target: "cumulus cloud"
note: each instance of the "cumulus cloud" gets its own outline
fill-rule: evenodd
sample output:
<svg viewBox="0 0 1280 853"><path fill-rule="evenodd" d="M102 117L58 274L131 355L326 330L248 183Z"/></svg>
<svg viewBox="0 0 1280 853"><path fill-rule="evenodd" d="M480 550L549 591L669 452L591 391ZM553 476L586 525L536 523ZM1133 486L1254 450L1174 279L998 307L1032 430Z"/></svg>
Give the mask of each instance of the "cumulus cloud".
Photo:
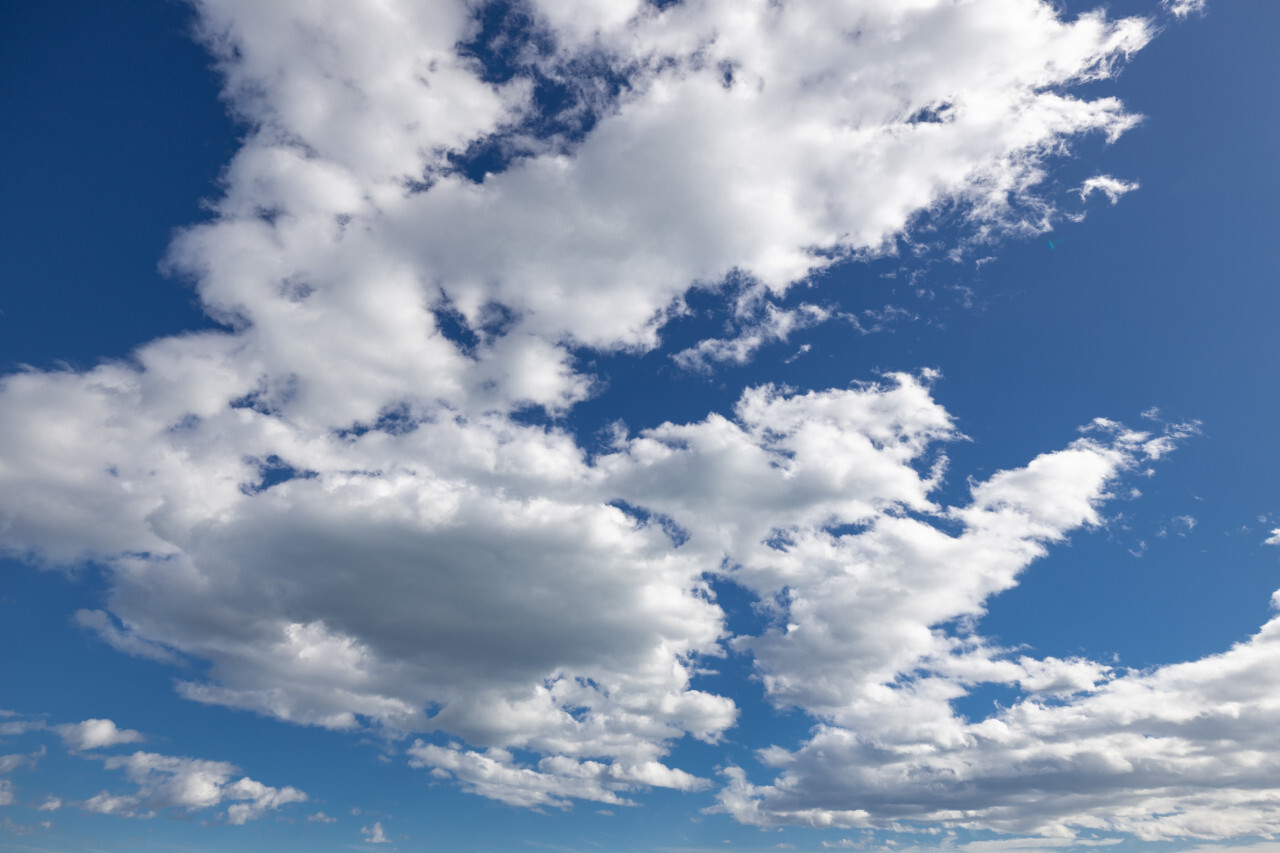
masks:
<svg viewBox="0 0 1280 853"><path fill-rule="evenodd" d="M380 822L376 822L370 827L362 827L360 832L364 835L363 842L376 844L391 843L390 839L386 837L382 826Z"/></svg>
<svg viewBox="0 0 1280 853"><path fill-rule="evenodd" d="M111 719L90 719L74 724L65 724L54 727L67 747L72 750L79 751L108 747L121 744L134 743L144 740L142 734L134 730L120 730Z"/></svg>
<svg viewBox="0 0 1280 853"><path fill-rule="evenodd" d="M1051 163L1085 133L1113 140L1138 120L1114 99L1073 95L1073 86L1106 79L1153 34L1149 21L1086 12L1068 21L1039 0L798 2L530 3L538 38L517 46L510 82L492 83L473 4L198 1L200 35L218 60L226 101L247 128L208 222L180 234L166 266L193 279L204 308L228 328L164 338L88 370L25 370L0 379L0 536L6 550L51 564L93 560L106 568L106 605L75 618L117 650L167 664L187 656L210 665L179 683L183 696L304 724L418 733L408 759L427 773L512 805L563 807L577 798L621 806L646 787L698 790L708 782L664 762L680 737L716 743L738 718L733 700L698 688L700 663L732 652L750 653L768 699L820 721L809 743L762 754L781 774L766 786L729 767L720 806L742 822L872 825L903 818L1015 831L1082 827L1087 802L1098 825L1144 836L1212 834L1267 810L1266 759L1233 747L1211 768L1193 719L1158 717L1184 700L1209 713L1213 667L1262 667L1270 640L1257 638L1217 659L1136 676L1089 660L1038 658L990 644L974 628L987 604L1052 544L1101 521L1099 507L1125 472L1167 454L1189 430L1150 435L1100 420L1076 442L975 483L962 506L941 504L945 442L962 437L931 393L932 372L825 390L749 387L731 412L619 434L607 451L588 453L562 418L598 387L582 354L653 349L693 288L724 290L736 306L768 305L842 259L886 253L933 213L948 210L971 242L1048 229L1055 202L1036 194ZM307 795L240 777L231 764L138 752L101 759L138 788L83 801L89 811L127 815L223 808L226 822L243 823ZM734 337L703 341L676 357L691 366L744 361L762 346L834 316L834 308L805 305L733 317ZM759 636L730 636L708 576L735 581L759 599L770 624ZM995 719L969 722L952 714L950 701L987 682L1015 686L1025 697ZM1156 759L1122 725L1127 697L1160 695L1151 737L1176 749ZM58 728L72 749L104 748L141 737L103 719ZM565 83L565 104L541 104L531 83L534 72ZM1116 778L1132 780L1130 799L1075 793ZM1096 176L1078 190L1117 198L1133 185ZM1236 704L1262 731L1270 701L1252 695ZM466 166L478 149L502 154L479 180ZM1047 807L1036 785L1073 792ZM388 841L376 822L365 841Z"/></svg>
<svg viewBox="0 0 1280 853"><path fill-rule="evenodd" d="M856 706L830 714L808 742L796 750L767 749L761 759L782 772L771 785L752 785L739 768L729 768L719 807L747 823L877 827L900 821L921 821L938 825L1065 837L1087 830L1122 832L1145 840L1270 835L1280 827L1280 789L1275 785L1276 745L1273 741L1280 710L1275 698L1280 621L1268 621L1257 634L1222 654L1148 671L1102 672L1097 684L1079 684L1079 694L1058 702L1030 696L984 720L972 722L947 712L945 701L956 694L929 676L898 685L881 683L862 704L913 715L911 727L886 725L878 715L862 716ZM857 803L859 808L835 807L832 803Z"/></svg>
<svg viewBox="0 0 1280 853"><path fill-rule="evenodd" d="M104 791L80 803L83 809L92 812L130 817L150 817L162 809L172 808L193 811L215 808L229 802L223 816L229 824L240 825L260 817L267 811L308 800L305 793L293 787L274 788L247 777L233 780L239 769L230 763L141 752L136 752L128 756L115 756L102 759L107 769L122 770L137 789L133 794L115 795Z"/></svg>
<svg viewBox="0 0 1280 853"><path fill-rule="evenodd" d="M34 825L19 824L6 816L0 820L0 828L10 834L19 836L32 834L39 830L47 830L52 827L52 823L48 821L42 821Z"/></svg>
<svg viewBox="0 0 1280 853"><path fill-rule="evenodd" d="M1271 531L1271 535L1264 540L1263 544L1270 545L1280 545L1280 528L1276 528Z"/></svg>
<svg viewBox="0 0 1280 853"><path fill-rule="evenodd" d="M25 766L34 768L40 758L44 757L46 750L42 746L39 750L29 753L21 753L0 755L0 774L7 774Z"/></svg>
<svg viewBox="0 0 1280 853"><path fill-rule="evenodd" d="M1275 677L1280 621L1271 620L1254 637L1216 656L1146 672L1128 672L1067 703L1051 703L1030 697L988 719L970 724L954 717L949 735L910 739L887 731L855 731L836 725L824 725L797 752L771 751L764 759L784 771L772 785L749 785L743 772L732 767L720 803L742 820L767 825L795 822L812 825L877 826L897 819L1016 833L1070 836L1081 829L1117 831L1148 840L1273 834L1280 823L1280 789L1275 786ZM859 809L828 807L831 802L860 803ZM872 767L859 761L876 753Z"/></svg>

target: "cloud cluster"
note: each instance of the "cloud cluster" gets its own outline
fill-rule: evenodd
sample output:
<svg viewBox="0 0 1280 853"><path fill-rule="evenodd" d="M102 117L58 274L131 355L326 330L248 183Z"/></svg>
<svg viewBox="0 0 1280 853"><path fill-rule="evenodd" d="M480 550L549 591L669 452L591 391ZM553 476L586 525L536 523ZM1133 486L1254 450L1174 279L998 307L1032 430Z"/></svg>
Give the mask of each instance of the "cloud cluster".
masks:
<svg viewBox="0 0 1280 853"><path fill-rule="evenodd" d="M215 808L229 802L224 816L229 824L241 825L283 805L307 801L307 794L293 787L274 788L247 777L233 780L239 769L230 763L164 755L139 751L127 756L112 756L103 759L105 768L124 771L128 779L138 787L135 793L116 796L104 791L79 804L87 811L131 817L150 817L159 809L174 808L192 811Z"/></svg>
<svg viewBox="0 0 1280 853"><path fill-rule="evenodd" d="M50 725L39 719L19 719L8 722L4 735L51 731L59 735L65 748L82 759L101 761L107 770L122 770L138 790L123 795L106 791L74 804L90 812L148 819L166 808L193 811L216 808L227 802L223 818L232 825L241 825L283 805L307 801L307 794L291 786L272 788L246 776L235 780L239 770L231 763L137 751L130 755L110 755L88 750L101 750L146 739L136 730L119 728L111 719L96 718L74 723ZM43 746L37 753L0 755L0 776L26 765L33 768L46 751ZM14 787L8 779L0 779L0 806L15 802ZM65 803L61 797L48 795L36 810L42 812L60 810Z"/></svg>
<svg viewBox="0 0 1280 853"><path fill-rule="evenodd" d="M417 740L409 750L411 767L430 768L432 776L442 779L456 779L466 790L513 805L526 807L551 806L569 809L574 798L618 805L635 805L618 793L644 787L658 787L682 790L696 790L708 787L710 783L683 771L668 767L656 761L627 765L574 760L563 756L551 756L541 760L537 769L518 765L510 751L492 747L483 753L452 747L440 747Z"/></svg>
<svg viewBox="0 0 1280 853"><path fill-rule="evenodd" d="M370 827L362 827L360 832L364 835L363 842L372 844L391 843L391 840L386 837L382 826L380 822L376 822Z"/></svg>
<svg viewBox="0 0 1280 853"><path fill-rule="evenodd" d="M84 372L23 370L0 383L0 541L7 550L50 565L93 560L107 568L106 606L75 618L117 650L171 665L192 657L210 665L179 683L184 696L304 724L418 734L408 760L469 790L520 806L563 806L578 798L619 805L647 786L697 791L709 783L662 762L680 737L716 743L738 717L733 699L698 689L697 671L709 658L749 652L770 700L810 713L821 725L799 750L762 753L782 775L760 787L733 767L719 804L742 822L874 825L903 818L1024 832L1099 826L1152 837L1269 828L1269 789L1244 727L1215 767L1203 757L1202 718L1168 716L1147 737L1126 732L1134 696L1163 696L1150 715L1199 695L1205 713L1222 707L1215 666L1263 667L1271 630L1219 658L1137 676L1086 660L1037 659L991 645L975 631L987 600L1070 531L1099 523L1098 507L1125 471L1170 451L1179 434L1145 435L1100 420L1079 441L976 484L964 506L936 502L946 465L940 443L961 437L922 374L827 390L749 387L732 412L615 435L612 446L592 456L566 418L597 386L578 355L652 348L695 286L731 295L739 337L705 341L676 356L690 367L745 361L762 345L836 316L837 307L778 308L771 300L842 259L885 252L930 214L951 210L973 241L1049 227L1053 201L1035 195L1049 162L1085 133L1113 139L1137 121L1116 99L1073 96L1072 86L1106 78L1151 36L1151 23L1088 12L1068 21L1040 0L851 0L818 4L693 0L661 8L644 2L528 3L524 29L492 37L469 4L198 1L201 35L219 61L227 103L248 127L210 221L181 233L167 258L227 329L165 338ZM103 759L139 786L133 795L98 794L85 807L106 814L225 807L231 824L307 797L242 777L227 763L138 752ZM709 576L734 581L759 599L770 624L759 636L730 636ZM1014 685L1025 698L998 718L970 724L949 703L984 683ZM76 750L133 742L139 734L97 719L58 729ZM1086 785L1125 778L1131 798L1111 797L1086 824ZM1258 694L1231 707L1261 728L1272 707ZM1099 176L1080 188L1116 199L1133 185ZM535 79L556 79L568 94L558 101L540 96ZM1049 808L1041 790L1067 792ZM1144 759L1156 742L1174 753Z"/></svg>
<svg viewBox="0 0 1280 853"><path fill-rule="evenodd" d="M751 785L742 770L731 768L719 803L742 821L766 826L782 823L872 827L904 821L1066 837L1087 830L1119 832L1147 840L1274 834L1280 827L1280 786L1276 785L1280 704L1276 701L1280 655L1280 620L1273 619L1251 638L1222 654L1144 672L1102 673L1101 683L1079 685L1075 694L1057 701L1033 695L979 723L952 716L949 729L921 737L876 726L858 730L837 724L822 725L798 751L768 750L761 757L782 773L771 785Z"/></svg>

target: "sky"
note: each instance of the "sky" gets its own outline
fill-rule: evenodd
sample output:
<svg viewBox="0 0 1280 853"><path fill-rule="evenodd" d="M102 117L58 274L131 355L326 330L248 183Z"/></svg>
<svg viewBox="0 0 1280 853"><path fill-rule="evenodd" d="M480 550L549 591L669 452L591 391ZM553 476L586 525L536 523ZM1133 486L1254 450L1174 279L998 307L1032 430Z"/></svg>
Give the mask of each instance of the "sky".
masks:
<svg viewBox="0 0 1280 853"><path fill-rule="evenodd" d="M1280 508L1275 397L1280 121L1269 105L1280 6L1261 0L840 0L527 0L349 3L336 0L55 0L0 9L0 193L0 851L860 851L1280 853Z"/></svg>

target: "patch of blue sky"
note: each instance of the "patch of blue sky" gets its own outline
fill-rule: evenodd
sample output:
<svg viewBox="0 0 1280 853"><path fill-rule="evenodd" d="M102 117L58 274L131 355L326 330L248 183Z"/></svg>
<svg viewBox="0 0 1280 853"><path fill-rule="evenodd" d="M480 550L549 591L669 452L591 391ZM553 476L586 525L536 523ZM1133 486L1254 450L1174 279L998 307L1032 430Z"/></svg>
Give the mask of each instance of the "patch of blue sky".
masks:
<svg viewBox="0 0 1280 853"><path fill-rule="evenodd" d="M3 11L0 83L7 125L18 130L0 135L0 159L22 167L5 169L0 177L0 256L5 257L5 287L0 299L0 364L8 371L23 363L45 368L61 362L87 369L103 358L123 358L140 344L163 335L213 326L188 283L164 276L158 270L175 230L208 217L201 202L219 194L217 179L238 146L237 130L223 106L207 53L190 38L195 15L184 4L128 0L108 6L74 0L52 0L48 3L7 5Z"/></svg>

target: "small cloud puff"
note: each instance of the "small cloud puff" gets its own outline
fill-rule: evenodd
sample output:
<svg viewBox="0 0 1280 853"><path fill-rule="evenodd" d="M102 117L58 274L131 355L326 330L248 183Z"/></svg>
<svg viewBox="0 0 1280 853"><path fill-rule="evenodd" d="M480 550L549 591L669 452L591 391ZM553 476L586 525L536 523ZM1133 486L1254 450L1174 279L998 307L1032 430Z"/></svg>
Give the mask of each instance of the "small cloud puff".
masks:
<svg viewBox="0 0 1280 853"><path fill-rule="evenodd" d="M1207 5L1206 0L1163 0L1162 5L1172 14L1179 18L1184 18L1193 13L1203 14L1206 10Z"/></svg>
<svg viewBox="0 0 1280 853"><path fill-rule="evenodd" d="M73 751L81 751L143 741L143 734L134 730L120 730L111 719L89 719L79 723L59 725L55 727L67 748Z"/></svg>
<svg viewBox="0 0 1280 853"><path fill-rule="evenodd" d="M1276 528L1271 531L1271 535L1266 539L1265 539L1263 544L1280 546L1280 528Z"/></svg>
<svg viewBox="0 0 1280 853"><path fill-rule="evenodd" d="M1139 188L1139 184L1135 182L1127 182L1105 175L1097 175L1086 180L1079 189L1080 199L1085 200L1095 192L1101 192L1106 195L1111 204L1116 204L1121 196Z"/></svg>
<svg viewBox="0 0 1280 853"><path fill-rule="evenodd" d="M361 831L364 835L364 839L365 843L378 844L392 843L390 839L386 837L382 826L380 822L376 822L370 827L362 827Z"/></svg>

